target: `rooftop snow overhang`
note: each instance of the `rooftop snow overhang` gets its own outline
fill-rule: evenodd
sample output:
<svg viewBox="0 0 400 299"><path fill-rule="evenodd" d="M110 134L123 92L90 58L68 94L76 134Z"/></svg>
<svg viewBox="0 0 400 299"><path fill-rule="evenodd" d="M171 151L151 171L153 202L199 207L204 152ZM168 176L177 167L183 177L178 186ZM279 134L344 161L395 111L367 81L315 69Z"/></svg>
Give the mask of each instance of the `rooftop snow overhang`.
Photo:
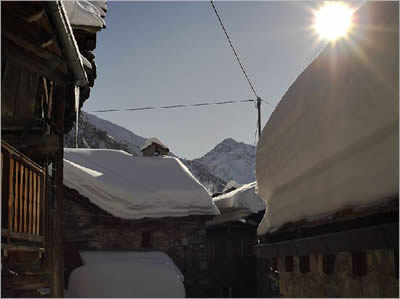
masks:
<svg viewBox="0 0 400 299"><path fill-rule="evenodd" d="M268 208L265 216L259 227L258 234L263 235L283 226L288 223L302 221L307 222L328 217L344 209L366 207L380 203L384 204L388 198L398 195L399 187L399 65L398 2L366 2L357 12L354 17L355 24L349 40L344 39L329 43L316 59L301 73L284 95L265 126L257 146L256 163L256 175L259 192L265 201Z"/></svg>
<svg viewBox="0 0 400 299"><path fill-rule="evenodd" d="M85 86L89 83L85 69L83 64L81 55L78 47L70 24L63 5L62 1L50 1L46 3L49 15L53 22L57 32L58 38L65 56L67 63L71 70L73 74L74 78L74 84L81 87Z"/></svg>

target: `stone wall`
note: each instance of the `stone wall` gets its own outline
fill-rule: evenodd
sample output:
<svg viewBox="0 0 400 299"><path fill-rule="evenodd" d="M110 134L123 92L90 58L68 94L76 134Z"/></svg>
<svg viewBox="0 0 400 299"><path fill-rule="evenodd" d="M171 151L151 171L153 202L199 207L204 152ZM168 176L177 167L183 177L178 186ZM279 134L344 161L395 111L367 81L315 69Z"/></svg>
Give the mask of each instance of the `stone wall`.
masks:
<svg viewBox="0 0 400 299"><path fill-rule="evenodd" d="M111 216L90 203L85 199L76 200L76 194L72 197L68 189L65 193L65 215L64 219L65 241L66 284L71 271L82 264L77 250L88 248L95 249L107 249L160 250L168 254L183 273L185 278L186 297L208 297L208 260L207 233L205 227L205 221L209 216L193 216L170 218L135 220L124 220Z"/></svg>
<svg viewBox="0 0 400 299"><path fill-rule="evenodd" d="M393 250L370 250L366 252L366 274L361 276L354 275L352 269L352 254L349 252L341 252L336 255L333 274L324 274L322 267L322 255L314 255L310 256L310 272L305 273L301 273L299 269L299 257L293 257L293 272L285 272L285 257L278 258L279 281L281 294L285 297L387 297L399 297L399 279L396 275L396 265L395 255Z"/></svg>

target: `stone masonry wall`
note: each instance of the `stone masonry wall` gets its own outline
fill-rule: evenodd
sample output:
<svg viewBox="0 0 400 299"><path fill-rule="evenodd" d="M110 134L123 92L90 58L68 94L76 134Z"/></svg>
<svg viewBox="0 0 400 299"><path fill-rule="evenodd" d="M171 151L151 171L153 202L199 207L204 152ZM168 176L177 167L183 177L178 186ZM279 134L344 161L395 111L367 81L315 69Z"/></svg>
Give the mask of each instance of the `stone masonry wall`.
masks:
<svg viewBox="0 0 400 299"><path fill-rule="evenodd" d="M293 272L285 272L285 257L278 258L279 277L280 291L283 297L376 297L380 298L385 297L399 297L399 279L395 273L395 257L393 250L371 250L366 252L367 273L363 276L356 276L352 274L352 257L350 252L342 252L337 254L333 274L325 274L322 269L322 255L314 255L310 256L310 272L304 273L300 273L299 266L299 257L293 257Z"/></svg>
<svg viewBox="0 0 400 299"><path fill-rule="evenodd" d="M161 250L169 255L185 276L186 297L208 297L208 259L207 236L204 216L194 216L140 220L123 220L99 212L97 207L84 204L70 198L66 191L64 204L65 210L64 224L65 236L65 248L66 282L72 270L81 265L78 250L87 248L106 249Z"/></svg>

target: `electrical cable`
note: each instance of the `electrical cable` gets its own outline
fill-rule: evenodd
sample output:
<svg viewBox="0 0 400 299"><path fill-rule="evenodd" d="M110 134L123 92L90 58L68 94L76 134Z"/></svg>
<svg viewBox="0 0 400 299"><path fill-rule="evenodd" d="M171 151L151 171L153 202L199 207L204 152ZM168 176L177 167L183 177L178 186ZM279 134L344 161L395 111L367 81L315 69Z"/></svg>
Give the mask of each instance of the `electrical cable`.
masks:
<svg viewBox="0 0 400 299"><path fill-rule="evenodd" d="M144 107L132 108L114 109L94 110L89 112L95 113L106 112L132 111L150 110L159 109L172 109L176 108L193 107L198 107L212 105L221 105L228 104L241 103L250 102L254 102L257 100L249 99L247 100L230 101L210 102L203 103L187 104L172 105L164 106L154 106Z"/></svg>
<svg viewBox="0 0 400 299"><path fill-rule="evenodd" d="M232 49L237 60L241 69L251 88L256 98L260 98L259 97L256 92L254 87L249 78L242 64L236 51L228 34L222 21L214 4L212 0L210 0L210 2L215 13L223 30L231 48Z"/></svg>

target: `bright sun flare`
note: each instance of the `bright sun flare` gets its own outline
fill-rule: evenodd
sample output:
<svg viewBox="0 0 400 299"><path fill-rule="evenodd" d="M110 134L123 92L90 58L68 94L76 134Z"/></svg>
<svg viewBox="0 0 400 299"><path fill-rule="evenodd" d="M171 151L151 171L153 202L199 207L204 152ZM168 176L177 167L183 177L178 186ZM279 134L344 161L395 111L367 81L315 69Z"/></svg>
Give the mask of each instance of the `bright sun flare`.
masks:
<svg viewBox="0 0 400 299"><path fill-rule="evenodd" d="M349 29L351 25L351 21L353 10L343 2L326 2L316 13L315 27L320 36L325 39L334 40L341 37L345 36Z"/></svg>

